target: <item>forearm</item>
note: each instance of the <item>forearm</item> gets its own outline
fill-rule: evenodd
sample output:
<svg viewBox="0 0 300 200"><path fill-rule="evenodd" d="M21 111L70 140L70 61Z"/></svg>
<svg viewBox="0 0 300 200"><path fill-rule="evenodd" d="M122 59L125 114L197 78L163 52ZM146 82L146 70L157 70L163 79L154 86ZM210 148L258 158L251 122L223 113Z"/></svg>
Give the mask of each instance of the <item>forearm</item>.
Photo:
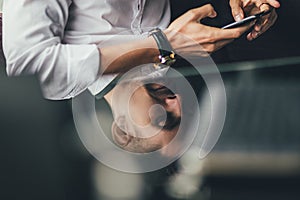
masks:
<svg viewBox="0 0 300 200"><path fill-rule="evenodd" d="M99 49L100 57L101 60L99 72L104 74L119 73L123 73L137 66L148 63L155 63L159 62L159 51L156 44L155 40L151 37L146 37L148 38L140 39L122 44L105 47Z"/></svg>
<svg viewBox="0 0 300 200"><path fill-rule="evenodd" d="M50 0L40 1L10 0L4 2L3 29L3 46L6 59L6 67L8 75L12 76L25 75L36 75L39 79L41 87L45 97L51 99L59 99L70 98L78 94L89 86L98 78L99 64L99 57L98 50L96 45L81 45L63 44L62 39L67 20L68 12L68 1L54 1ZM18 22L17 27L15 22Z"/></svg>

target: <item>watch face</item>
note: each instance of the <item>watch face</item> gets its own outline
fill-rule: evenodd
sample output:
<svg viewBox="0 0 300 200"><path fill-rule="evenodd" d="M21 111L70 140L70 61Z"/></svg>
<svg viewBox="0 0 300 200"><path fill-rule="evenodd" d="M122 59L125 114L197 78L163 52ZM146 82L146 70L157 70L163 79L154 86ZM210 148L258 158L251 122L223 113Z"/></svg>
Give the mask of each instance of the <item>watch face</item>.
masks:
<svg viewBox="0 0 300 200"><path fill-rule="evenodd" d="M170 54L166 56L164 56L160 55L159 57L161 64L165 65L170 66L176 62L175 55L175 53L174 52L170 52Z"/></svg>

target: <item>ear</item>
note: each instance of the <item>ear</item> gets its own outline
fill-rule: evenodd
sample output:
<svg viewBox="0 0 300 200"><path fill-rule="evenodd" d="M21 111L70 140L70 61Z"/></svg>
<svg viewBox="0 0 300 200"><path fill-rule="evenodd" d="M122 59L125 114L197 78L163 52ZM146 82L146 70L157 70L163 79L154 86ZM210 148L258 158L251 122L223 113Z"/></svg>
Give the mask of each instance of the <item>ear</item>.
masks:
<svg viewBox="0 0 300 200"><path fill-rule="evenodd" d="M112 124L112 137L115 143L120 146L123 147L127 146L130 142L133 137L134 136L132 136L125 132L121 129L119 127L114 121Z"/></svg>

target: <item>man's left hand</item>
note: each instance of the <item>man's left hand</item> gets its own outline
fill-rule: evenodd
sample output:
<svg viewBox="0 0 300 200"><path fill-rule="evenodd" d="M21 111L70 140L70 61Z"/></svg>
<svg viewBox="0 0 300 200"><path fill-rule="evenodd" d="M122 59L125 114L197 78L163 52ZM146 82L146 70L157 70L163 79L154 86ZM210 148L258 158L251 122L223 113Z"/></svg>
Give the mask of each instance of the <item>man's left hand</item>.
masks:
<svg viewBox="0 0 300 200"><path fill-rule="evenodd" d="M280 3L276 0L230 0L229 2L232 12L233 18L234 16L235 21L239 21L243 19L245 17L245 13L250 14L256 14L256 13L272 9L272 10L269 14L262 17L258 20L257 21L254 26L252 31L247 35L247 40L252 40L256 38L270 28L275 22L277 18L277 14L274 8L278 8L280 7Z"/></svg>

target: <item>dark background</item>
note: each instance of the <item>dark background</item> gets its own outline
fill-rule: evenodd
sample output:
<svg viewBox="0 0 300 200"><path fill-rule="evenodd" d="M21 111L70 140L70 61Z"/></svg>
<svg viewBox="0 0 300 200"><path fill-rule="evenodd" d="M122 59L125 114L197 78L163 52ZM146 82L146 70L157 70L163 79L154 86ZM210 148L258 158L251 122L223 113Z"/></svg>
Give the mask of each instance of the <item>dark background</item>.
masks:
<svg viewBox="0 0 300 200"><path fill-rule="evenodd" d="M11 200L59 199L70 200L95 200L97 195L93 183L93 167L97 161L86 151L79 139L74 126L71 110L71 101L63 101L55 102L43 100L35 80L24 78L7 78L4 71L4 65L3 56L1 60L0 87L1 91L0 102L0 199ZM233 150L240 151L253 151L253 148L263 148L269 145L272 151L281 145L280 150L299 151L299 129L297 125L300 111L297 105L299 90L299 66L291 66L284 70L278 69L259 71L252 73L228 73L223 75L226 88L231 94L228 104L230 120L236 122L237 126L232 123L227 123L215 150L222 151L232 149L236 143L243 144L245 148L238 146ZM275 25L262 36L251 42L247 41L244 36L211 56L217 64L241 61L248 61L299 56L300 32L299 27L300 15L299 11L300 2L296 0L286 0L281 2L281 8L277 10L278 19ZM298 199L300 195L297 189L300 183L299 175L267 176L263 174L253 176L241 175L212 175L205 177L204 182L199 190L198 196L187 196L183 199L243 199ZM245 130L239 120L241 118L234 118L242 108L248 111L260 105L268 105L272 108L279 108L272 123L277 124L274 129L281 130L282 126L291 128L286 131L278 131L273 134L265 132L264 140L256 140L257 136L251 134L253 130ZM170 174L177 170L176 163L168 168L155 172L143 175L145 187L143 199L173 199L166 194L164 185ZM213 20L207 20L206 23L221 26L232 21L229 8L225 1L214 0L209 2L215 7L218 14L217 18ZM172 17L175 18L189 9L205 3L199 0L172 0ZM239 100L246 102L241 98L258 94L263 95L256 99L255 104L247 103L247 107L239 106ZM258 93L254 88L264 85ZM234 86L244 84L245 87L238 88ZM253 118L261 117L252 113ZM105 196L100 199L113 199ZM265 102L266 98L274 103ZM281 88L281 93L278 92L277 88ZM291 85L295 86L291 92ZM211 195L206 195L208 190ZM281 135L286 134L287 138ZM276 147L271 145L275 143Z"/></svg>
<svg viewBox="0 0 300 200"><path fill-rule="evenodd" d="M299 15L300 2L296 0L286 0L281 2L281 6L278 10L277 8L278 18L275 25L264 34L255 40L250 42L246 40L245 36L238 39L236 41L217 52L212 56L217 63L225 62L266 59L283 57L298 56L300 55L299 44L300 46L300 30L299 26L300 14ZM218 14L218 16L212 20L207 20L207 23L220 27L228 23L233 21L230 9L226 1L215 0L207 1L188 0L188 1L174 0L172 1L173 12L172 16L175 18L189 9L196 7L203 2L212 4Z"/></svg>

